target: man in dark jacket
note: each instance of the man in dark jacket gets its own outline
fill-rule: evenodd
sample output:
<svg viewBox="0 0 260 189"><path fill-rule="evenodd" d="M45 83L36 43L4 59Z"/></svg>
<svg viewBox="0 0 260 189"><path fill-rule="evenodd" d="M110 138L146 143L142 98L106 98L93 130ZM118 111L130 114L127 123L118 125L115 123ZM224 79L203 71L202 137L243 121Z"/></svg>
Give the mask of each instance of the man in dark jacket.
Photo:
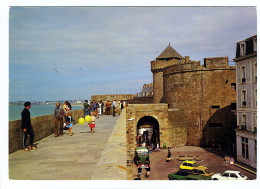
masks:
<svg viewBox="0 0 260 189"><path fill-rule="evenodd" d="M29 151L31 149L36 149L33 145L34 136L34 132L32 127L31 125L30 112L29 110L31 106L31 103L29 102L25 102L24 104L25 108L24 109L21 113L22 121L21 127L23 132L23 147L25 151ZM27 135L29 134L30 136L30 140L29 149L26 145Z"/></svg>

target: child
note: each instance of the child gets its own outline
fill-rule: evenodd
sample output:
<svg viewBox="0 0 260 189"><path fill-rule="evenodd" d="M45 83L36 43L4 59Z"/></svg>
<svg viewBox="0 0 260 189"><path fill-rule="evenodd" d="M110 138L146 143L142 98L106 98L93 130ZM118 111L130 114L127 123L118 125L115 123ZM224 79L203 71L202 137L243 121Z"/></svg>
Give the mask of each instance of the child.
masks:
<svg viewBox="0 0 260 189"><path fill-rule="evenodd" d="M94 112L91 112L91 122L90 120L89 125L92 135L94 133L95 123L95 119Z"/></svg>
<svg viewBox="0 0 260 189"><path fill-rule="evenodd" d="M72 112L70 111L69 110L68 115L66 118L66 121L69 133L69 136L72 136L72 132L73 122L74 121L72 116Z"/></svg>

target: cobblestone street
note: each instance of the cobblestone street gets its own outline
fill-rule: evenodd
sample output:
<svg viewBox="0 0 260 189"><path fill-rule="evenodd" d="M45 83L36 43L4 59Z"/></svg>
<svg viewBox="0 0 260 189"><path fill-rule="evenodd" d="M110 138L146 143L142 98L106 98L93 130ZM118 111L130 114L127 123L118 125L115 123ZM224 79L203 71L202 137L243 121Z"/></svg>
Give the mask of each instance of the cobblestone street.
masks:
<svg viewBox="0 0 260 189"><path fill-rule="evenodd" d="M241 171L251 180L256 179L256 175L237 167L236 166L227 164L221 156L223 153L218 150L214 150L210 148L203 148L191 146L186 146L184 147L183 147L171 149L171 153L172 155L173 161L169 162L166 162L166 159L168 151L167 150L163 150L160 152L152 152L151 157L150 155L151 161L151 170L149 179L145 178L145 170L143 170L142 175L142 180L168 180L168 174L171 173L176 172L179 168L180 164L184 161L179 161L176 159L180 156L199 156L201 157L201 161L197 161L200 165L208 167L209 169L215 173L222 173L227 170L237 170ZM134 174L137 175L137 168L136 171Z"/></svg>

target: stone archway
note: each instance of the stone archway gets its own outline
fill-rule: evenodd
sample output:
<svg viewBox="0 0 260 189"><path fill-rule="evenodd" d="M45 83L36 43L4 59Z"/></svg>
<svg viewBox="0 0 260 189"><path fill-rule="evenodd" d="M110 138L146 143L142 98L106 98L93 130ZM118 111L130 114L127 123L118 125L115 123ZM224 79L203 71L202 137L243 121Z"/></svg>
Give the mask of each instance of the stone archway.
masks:
<svg viewBox="0 0 260 189"><path fill-rule="evenodd" d="M160 147L160 133L159 122L154 117L150 116L143 116L138 122L136 127L137 131L137 144L141 144L144 142L149 146L158 147L156 146Z"/></svg>

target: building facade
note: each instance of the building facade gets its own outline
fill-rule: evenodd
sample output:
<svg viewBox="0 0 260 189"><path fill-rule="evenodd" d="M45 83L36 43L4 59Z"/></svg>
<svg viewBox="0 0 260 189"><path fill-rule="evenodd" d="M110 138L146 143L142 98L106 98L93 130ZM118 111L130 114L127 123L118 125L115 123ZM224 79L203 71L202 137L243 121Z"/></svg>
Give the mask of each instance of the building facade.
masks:
<svg viewBox="0 0 260 189"><path fill-rule="evenodd" d="M257 37L256 35L239 42L237 42L236 58L234 60L236 63L237 68L236 72L237 102L237 127L236 131L237 153L237 160L250 166L256 168L257 152Z"/></svg>

